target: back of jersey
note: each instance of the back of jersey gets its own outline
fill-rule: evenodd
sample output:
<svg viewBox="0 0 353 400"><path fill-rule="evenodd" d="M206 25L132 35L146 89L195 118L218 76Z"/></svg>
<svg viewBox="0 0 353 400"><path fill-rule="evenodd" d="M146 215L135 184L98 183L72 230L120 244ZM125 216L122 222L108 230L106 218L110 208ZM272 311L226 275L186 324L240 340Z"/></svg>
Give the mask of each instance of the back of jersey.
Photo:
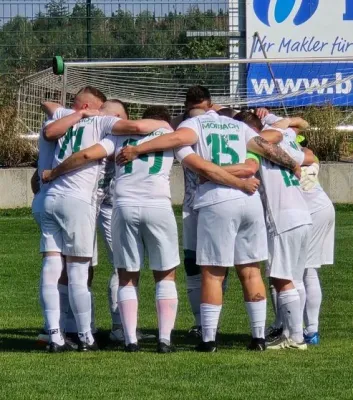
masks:
<svg viewBox="0 0 353 400"><path fill-rule="evenodd" d="M73 154L79 151L90 147L97 143L105 136L110 133L114 125L119 119L115 117L94 117L84 118L68 130L66 134L58 140L53 163L53 169ZM73 196L89 203L94 203L96 199L97 185L101 166L99 162L93 162L82 168L61 176L54 181L48 191L48 194L57 193Z"/></svg>
<svg viewBox="0 0 353 400"><path fill-rule="evenodd" d="M148 206L157 207L170 206L170 200L171 196L170 189L170 180L169 178L174 158L174 153L172 149L167 151L143 155L121 167L116 166L115 205L121 205ZM115 149L116 154L126 145L134 146L151 140L157 137L172 132L166 129L162 128L144 137L138 136L123 136L114 138L116 142Z"/></svg>
<svg viewBox="0 0 353 400"><path fill-rule="evenodd" d="M205 114L185 121L179 127L193 129L198 134L198 141L194 147L196 153L206 160L210 161L220 166L224 166L241 163L244 163L246 159L248 141L257 136L255 132L243 123L224 116L219 116L215 111L210 111ZM232 199L240 198L246 196L242 191L219 185L211 182L199 185L195 198L194 208L198 208L209 205Z"/></svg>

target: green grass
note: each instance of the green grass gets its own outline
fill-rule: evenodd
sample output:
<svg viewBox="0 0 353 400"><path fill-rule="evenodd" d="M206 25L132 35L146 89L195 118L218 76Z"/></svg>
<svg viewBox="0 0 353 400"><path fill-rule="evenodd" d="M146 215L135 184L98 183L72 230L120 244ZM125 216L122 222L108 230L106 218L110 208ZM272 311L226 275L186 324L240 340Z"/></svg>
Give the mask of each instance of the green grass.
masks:
<svg viewBox="0 0 353 400"><path fill-rule="evenodd" d="M103 350L97 353L80 354L76 353L50 355L35 347L35 339L42 322L38 300L38 281L41 259L38 253L39 241L39 232L34 222L26 212L1 214L0 221L0 399L169 399L321 399L353 399L352 373L353 369L353 343L352 339L353 317L352 265L353 253L353 211L349 209L337 213L337 254L335 268L327 267L322 269L324 296L321 327L322 343L319 347L311 347L306 353L287 350L280 352L250 353L244 349L249 339L249 329L241 294L240 286L233 272L225 301L221 324L220 351L215 354L199 354L192 351L193 346L185 337L186 331L193 322L187 303L183 268L178 270L178 285L180 297L179 313L176 326L175 339L179 350L176 354L160 355L154 353L155 343L142 344L143 352L136 354L127 354L117 349L105 346L110 326L110 319L106 298L106 285L111 271L101 242L100 264L96 271L94 290L96 294L97 318ZM154 287L150 271L143 271L140 288L140 327L156 332L156 318L154 302ZM273 315L269 306L269 319Z"/></svg>

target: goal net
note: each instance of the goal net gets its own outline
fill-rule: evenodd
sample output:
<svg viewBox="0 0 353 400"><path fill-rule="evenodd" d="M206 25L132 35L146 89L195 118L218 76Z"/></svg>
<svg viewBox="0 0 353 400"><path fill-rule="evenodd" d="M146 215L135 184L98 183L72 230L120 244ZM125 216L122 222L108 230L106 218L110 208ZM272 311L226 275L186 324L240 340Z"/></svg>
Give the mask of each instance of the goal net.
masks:
<svg viewBox="0 0 353 400"><path fill-rule="evenodd" d="M204 60L154 60L91 62L72 62L63 64L61 74L55 74L51 68L30 76L21 81L18 96L18 116L25 134L38 134L44 118L40 106L41 101L53 101L61 103L69 108L76 93L84 86L91 85L103 91L108 98L116 98L128 104L132 118L139 118L147 106L154 105L166 105L173 116L183 112L186 91L190 87L197 84L205 86L210 89L214 103L237 108L247 108L266 107L284 115L296 115L308 107L313 106L321 107L331 105L337 110L339 125L346 126L353 124L353 59L303 59L251 59L245 60L214 59Z"/></svg>

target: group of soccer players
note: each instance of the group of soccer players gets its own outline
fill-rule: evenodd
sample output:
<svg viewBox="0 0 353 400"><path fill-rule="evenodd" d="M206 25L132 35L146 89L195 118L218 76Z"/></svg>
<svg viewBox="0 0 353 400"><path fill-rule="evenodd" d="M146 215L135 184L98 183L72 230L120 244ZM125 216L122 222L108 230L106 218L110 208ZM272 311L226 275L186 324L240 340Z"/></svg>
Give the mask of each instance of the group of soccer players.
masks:
<svg viewBox="0 0 353 400"><path fill-rule="evenodd" d="M217 350L216 338L229 267L235 267L242 286L245 304L250 321L252 336L248 349L258 351L289 348L305 350L308 343L317 345L321 290L318 272L321 265L333 264L335 214L332 204L318 182L318 161L312 151L298 143L303 139L298 133L309 125L300 118L279 118L264 109L252 111L239 111L213 104L209 90L201 86L193 86L187 91L184 114L172 120L166 107L156 106L147 108L141 120L129 121L126 106L117 99L107 100L102 92L92 87L84 87L76 96L71 110L54 103L43 103L48 116L40 135L38 168L33 179L33 186L36 192L32 211L41 229L41 251L43 255L40 289L41 304L48 336L48 352L61 352L75 348L69 338L69 332L78 332L78 351L98 350L94 335L93 297L90 289L94 267L97 263L96 226L102 232L113 268L108 295L112 318L111 340L125 343L125 350L131 352L139 351L139 339L146 337L137 329L139 276L146 255L154 275L159 333L157 351L164 354L176 351L170 339L177 315L178 297L175 279L175 268L180 264L177 227L171 203L169 178L175 157L184 167L185 193L183 208L183 244L188 297L196 321L189 334L200 338L197 351L212 352ZM266 290L261 273L261 261L266 261L266 274L269 279L276 320L266 331ZM35 188L38 177L39 187Z"/></svg>

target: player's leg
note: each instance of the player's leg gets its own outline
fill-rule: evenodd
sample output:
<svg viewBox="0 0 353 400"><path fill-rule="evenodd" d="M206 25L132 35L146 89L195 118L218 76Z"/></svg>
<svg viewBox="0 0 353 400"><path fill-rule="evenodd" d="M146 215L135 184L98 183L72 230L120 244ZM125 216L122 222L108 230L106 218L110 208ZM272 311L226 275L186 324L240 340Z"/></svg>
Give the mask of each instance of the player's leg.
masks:
<svg viewBox="0 0 353 400"><path fill-rule="evenodd" d="M57 352L66 350L65 342L60 327L60 294L58 288L58 283L64 266L61 252L63 244L61 227L57 222L55 213L57 205L57 198L54 196L47 196L44 201L44 209L41 215L41 230L42 228L40 250L43 256L40 284L40 300L49 336L49 352Z"/></svg>
<svg viewBox="0 0 353 400"><path fill-rule="evenodd" d="M319 344L319 317L322 298L322 293L319 275L319 270L322 265L331 265L334 261L334 242L335 220L335 211L333 205L329 204L328 206L312 215L313 226L312 227L312 236L310 241L305 273L304 274L304 282L306 293L306 302L304 312L305 333L304 337L308 344Z"/></svg>
<svg viewBox="0 0 353 400"><path fill-rule="evenodd" d="M150 267L153 271L156 284L156 306L158 319L159 333L159 340L157 350L160 353L169 353L175 350L171 343L171 333L175 323L178 303L178 298L175 280L175 269L180 263L177 225L172 208L163 208L143 207L141 217L141 228L142 238L148 254Z"/></svg>
<svg viewBox="0 0 353 400"><path fill-rule="evenodd" d="M311 225L305 225L283 233L279 235L269 236L269 256L267 273L271 276L273 282L278 293L278 309L282 316L284 327L284 331L288 333L288 337L283 336L275 339L267 344L267 348L276 350L288 347L303 350L307 349L303 336L302 322L303 318L302 313L300 295L294 284L294 280L297 284L302 280L304 272L304 267L307 254L307 249Z"/></svg>
<svg viewBox="0 0 353 400"><path fill-rule="evenodd" d="M186 275L187 293L189 302L194 318L194 326L190 329L189 333L191 336L200 337L201 335L200 303L201 297L201 268L196 263L197 224L197 211L194 211L191 207L183 206L183 237L184 259L184 266Z"/></svg>
<svg viewBox="0 0 353 400"><path fill-rule="evenodd" d="M266 314L267 305L266 300L266 289L261 275L260 262L268 259L267 235L262 204L258 195L244 200L238 200L238 208L242 211L240 215L240 223L235 241L235 256L234 261L239 279L242 285L244 299L251 326L252 336L252 340L248 347L249 350L261 351L265 350L265 336Z"/></svg>
<svg viewBox="0 0 353 400"><path fill-rule="evenodd" d="M197 246L197 264L202 266L202 278L201 301L200 312L201 310L202 340L200 344L196 349L199 351L212 352L217 351L216 340L216 336L219 319L222 307L223 297L222 285L228 268L234 266L234 259L235 253L234 246L237 229L239 224L238 217L237 201L229 201L201 208L198 215Z"/></svg>
<svg viewBox="0 0 353 400"><path fill-rule="evenodd" d="M92 306L91 293L88 285L90 273L89 273L93 251L95 230L96 212L95 208L90 204L75 198L67 196L62 199L61 203L61 207L58 213L62 221L63 237L63 253L66 257L66 261L68 280L69 298L71 307L76 321L79 339L79 351L89 351L98 349L93 336L91 327L92 319Z"/></svg>
<svg viewBox="0 0 353 400"><path fill-rule="evenodd" d="M117 294L117 298L121 321L123 326L125 343L125 351L132 352L138 351L138 341L136 332L138 313L138 305L137 286L139 278L139 270L143 267L144 257L144 245L140 229L141 210L140 207L117 207L113 209L112 220L112 237L114 260L114 267L118 270L119 276L119 285Z"/></svg>

